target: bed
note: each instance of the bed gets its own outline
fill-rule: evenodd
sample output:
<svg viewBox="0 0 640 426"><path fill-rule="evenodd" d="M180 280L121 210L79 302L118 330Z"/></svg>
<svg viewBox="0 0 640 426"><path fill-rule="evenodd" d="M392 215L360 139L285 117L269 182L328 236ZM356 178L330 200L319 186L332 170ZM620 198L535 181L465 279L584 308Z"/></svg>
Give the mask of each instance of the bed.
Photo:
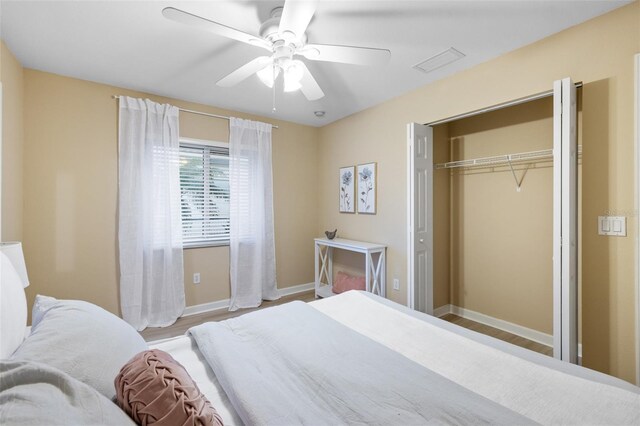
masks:
<svg viewBox="0 0 640 426"><path fill-rule="evenodd" d="M115 404L114 380L129 360L150 348L167 352L183 366L226 424L314 424L627 424L640 425L640 389L622 380L558 360L476 333L365 292L353 291L308 303L292 302L216 323L207 323L191 328L186 335L146 344L135 330L119 318L90 303L37 296L33 309L33 327L27 339L22 338L27 317L16 319L17 314L6 306L27 306L22 289L13 295L5 292L6 279L3 274L2 313L3 343L11 324L20 342L0 364L0 424L133 424L132 420Z"/></svg>
<svg viewBox="0 0 640 426"><path fill-rule="evenodd" d="M331 321L379 346L392 351L408 361L482 397L482 402L497 404L522 417L486 418L489 423L529 422L547 424L640 424L640 389L624 381L576 365L568 364L414 311L369 293L352 291L333 297L312 302L306 305ZM167 351L185 367L228 424L257 423L284 424L276 418L257 419L253 415L273 414L271 405L256 414L250 405L264 401L247 400L243 390L233 390L233 383L224 383L231 378L224 371L225 363L209 359L200 349L205 343L194 335L206 336L209 331L194 327L187 335L151 343L151 347ZM240 334L243 341L252 338L242 326L253 327L251 317L259 323L274 321L272 314L276 307L226 322L220 327L234 330L230 334ZM344 355L331 349L322 355L330 355L321 364L329 375L333 374ZM287 359L286 363L303 376L314 372L318 377L318 359L304 371L294 361ZM290 423L335 424L324 417L296 417ZM374 423L368 415L356 415L347 423ZM372 392L371 398L385 399L384 393ZM306 341L295 331L292 338L302 342ZM232 354L235 363L241 363L241 355ZM279 387L269 377L266 383L274 388ZM223 340L221 350L228 350L228 342ZM283 315L296 317L300 313L295 311ZM289 394L289 402L301 397ZM317 403L317 395L313 395L310 404ZM307 330L308 324L302 323L301 330ZM453 416L452 424L461 419ZM300 383L295 383L295 389L300 390ZM253 389L262 385L253 382ZM372 408L361 407L365 413ZM286 404L281 399L274 404ZM328 411L339 409L331 405ZM314 415L328 415L323 411ZM215 371L224 378L219 380ZM390 410L399 409L391 404ZM234 406L240 406L240 414ZM438 421L444 417L430 420Z"/></svg>

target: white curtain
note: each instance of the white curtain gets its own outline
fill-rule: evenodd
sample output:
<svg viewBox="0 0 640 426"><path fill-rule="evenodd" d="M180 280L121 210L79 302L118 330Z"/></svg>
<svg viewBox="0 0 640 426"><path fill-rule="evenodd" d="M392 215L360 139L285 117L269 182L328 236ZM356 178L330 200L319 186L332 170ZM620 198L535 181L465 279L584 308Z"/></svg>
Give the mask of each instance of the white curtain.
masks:
<svg viewBox="0 0 640 426"><path fill-rule="evenodd" d="M124 97L119 99L119 186L118 231L120 275L120 299L123 318L139 331L149 326L160 327L171 325L182 313L185 306L180 202L178 108L170 105L162 105L146 100Z"/></svg>
<svg viewBox="0 0 640 426"><path fill-rule="evenodd" d="M231 293L230 310L260 306L262 300L274 300L279 298L276 282L274 229L273 218L272 167L271 139L272 125L235 118L230 119L229 162L230 198L230 263Z"/></svg>

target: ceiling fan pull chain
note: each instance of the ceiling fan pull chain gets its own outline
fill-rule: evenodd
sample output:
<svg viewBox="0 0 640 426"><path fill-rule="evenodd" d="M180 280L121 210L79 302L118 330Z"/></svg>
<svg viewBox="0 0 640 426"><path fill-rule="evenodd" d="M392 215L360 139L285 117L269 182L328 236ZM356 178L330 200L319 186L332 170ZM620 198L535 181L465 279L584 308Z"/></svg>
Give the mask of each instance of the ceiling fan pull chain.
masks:
<svg viewBox="0 0 640 426"><path fill-rule="evenodd" d="M276 96L275 91L276 93L275 83L274 86L272 90L272 113L275 113L276 111L276 99L275 101Z"/></svg>
<svg viewBox="0 0 640 426"><path fill-rule="evenodd" d="M276 76L277 78L276 70L276 66L275 61L272 67L273 77L272 103L272 113L276 113Z"/></svg>

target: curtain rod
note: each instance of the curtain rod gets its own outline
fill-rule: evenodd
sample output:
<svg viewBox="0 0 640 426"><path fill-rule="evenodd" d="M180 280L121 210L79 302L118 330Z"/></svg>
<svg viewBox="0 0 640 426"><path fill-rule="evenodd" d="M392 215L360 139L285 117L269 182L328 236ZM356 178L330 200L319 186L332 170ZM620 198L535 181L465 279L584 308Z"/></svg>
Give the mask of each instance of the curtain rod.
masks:
<svg viewBox="0 0 640 426"><path fill-rule="evenodd" d="M189 113L200 115L217 118L221 119L230 120L230 117L226 116L218 115L204 112L186 109L181 108L177 108L180 110L178 111ZM113 100L114 99L120 99L120 95L112 95ZM276 125L272 125L272 128L276 129L280 128Z"/></svg>
<svg viewBox="0 0 640 426"><path fill-rule="evenodd" d="M488 107L476 110L450 117L425 124L429 126L433 126L447 123L461 119L470 117L484 113L498 110L509 107L544 98L553 95L553 89L548 91L517 99L503 103ZM579 88L583 87L583 82L576 82L574 87Z"/></svg>

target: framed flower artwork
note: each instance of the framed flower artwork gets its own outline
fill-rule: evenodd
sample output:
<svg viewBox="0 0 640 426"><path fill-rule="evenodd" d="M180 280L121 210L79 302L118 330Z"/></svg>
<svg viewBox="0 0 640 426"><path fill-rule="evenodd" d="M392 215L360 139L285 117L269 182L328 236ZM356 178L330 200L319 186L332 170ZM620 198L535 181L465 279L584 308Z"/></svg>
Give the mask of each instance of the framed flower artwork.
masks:
<svg viewBox="0 0 640 426"><path fill-rule="evenodd" d="M358 213L367 214L376 214L377 188L377 177L376 162L372 163L362 164L357 166L357 177L358 181L357 190L357 199Z"/></svg>
<svg viewBox="0 0 640 426"><path fill-rule="evenodd" d="M355 173L355 166L351 166L347 167L339 168L339 189L340 193L339 210L342 213L355 213L355 182L356 178Z"/></svg>

